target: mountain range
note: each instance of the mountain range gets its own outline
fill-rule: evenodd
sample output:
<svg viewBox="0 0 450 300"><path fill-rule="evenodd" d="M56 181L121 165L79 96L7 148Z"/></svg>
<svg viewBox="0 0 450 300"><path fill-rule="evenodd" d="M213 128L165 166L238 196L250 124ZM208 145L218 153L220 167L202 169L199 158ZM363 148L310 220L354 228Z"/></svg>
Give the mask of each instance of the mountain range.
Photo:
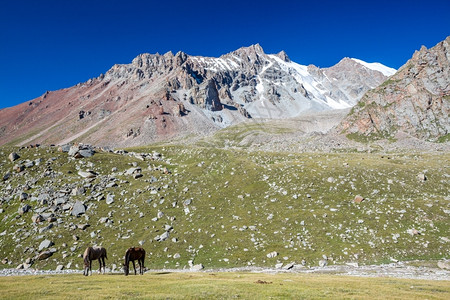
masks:
<svg viewBox="0 0 450 300"><path fill-rule="evenodd" d="M353 107L369 89L376 88L397 71L378 63L367 63L357 59L345 58L330 68L320 68L313 65L301 65L291 61L284 51L274 54L265 54L261 45L257 44L234 51L217 58L188 55L184 52L159 54L140 54L129 64L115 65L104 74L69 88L48 92L40 97L13 107L0 110L0 144L24 145L36 143L57 144L80 142L106 146L132 146L187 136L209 134L219 129L253 118L264 118L283 119L314 112L347 108Z"/></svg>

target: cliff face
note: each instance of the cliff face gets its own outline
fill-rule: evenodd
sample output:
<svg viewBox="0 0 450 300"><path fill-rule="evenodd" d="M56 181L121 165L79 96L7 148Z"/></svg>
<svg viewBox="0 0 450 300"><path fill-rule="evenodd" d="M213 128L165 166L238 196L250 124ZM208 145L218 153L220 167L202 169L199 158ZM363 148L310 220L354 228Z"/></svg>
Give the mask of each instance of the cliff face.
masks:
<svg viewBox="0 0 450 300"><path fill-rule="evenodd" d="M447 139L450 129L450 36L429 50L423 46L420 50L415 52L411 59L400 68L398 72L378 87L368 92L364 96L340 125L338 129L346 133L383 137L391 136L400 131L415 137L432 141Z"/></svg>

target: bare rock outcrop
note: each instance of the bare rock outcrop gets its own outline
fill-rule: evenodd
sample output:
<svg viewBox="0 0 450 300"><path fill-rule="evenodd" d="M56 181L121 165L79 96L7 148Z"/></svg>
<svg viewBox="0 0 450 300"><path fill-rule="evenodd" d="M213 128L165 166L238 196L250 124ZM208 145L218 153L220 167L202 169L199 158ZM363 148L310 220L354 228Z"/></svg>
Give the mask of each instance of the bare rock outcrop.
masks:
<svg viewBox="0 0 450 300"><path fill-rule="evenodd" d="M378 87L368 92L352 110L339 126L339 130L349 134L357 134L381 138L392 136L401 131L417 138L433 141L447 138L450 130L450 121L448 117L450 112L450 36L429 50L423 46L420 50L415 52L412 58L400 68L398 72Z"/></svg>

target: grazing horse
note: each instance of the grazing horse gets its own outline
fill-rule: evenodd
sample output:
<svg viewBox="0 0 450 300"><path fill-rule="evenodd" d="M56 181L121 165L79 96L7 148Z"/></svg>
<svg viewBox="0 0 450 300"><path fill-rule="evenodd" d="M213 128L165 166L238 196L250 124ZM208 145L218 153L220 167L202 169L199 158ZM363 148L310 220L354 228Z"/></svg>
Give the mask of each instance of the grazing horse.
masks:
<svg viewBox="0 0 450 300"><path fill-rule="evenodd" d="M105 272L105 258L107 258L107 253L105 248L101 247L87 247L83 255L84 263L84 270L83 275L88 276L90 270L92 275L92 261L98 259L100 267L98 272L101 272L103 265L103 275Z"/></svg>
<svg viewBox="0 0 450 300"><path fill-rule="evenodd" d="M125 257L124 270L125 276L129 275L129 264L130 260L132 262L135 274L136 276L135 260L138 260L140 270L139 274L143 275L144 271L144 267L145 251L143 248L137 247L130 247L126 252Z"/></svg>

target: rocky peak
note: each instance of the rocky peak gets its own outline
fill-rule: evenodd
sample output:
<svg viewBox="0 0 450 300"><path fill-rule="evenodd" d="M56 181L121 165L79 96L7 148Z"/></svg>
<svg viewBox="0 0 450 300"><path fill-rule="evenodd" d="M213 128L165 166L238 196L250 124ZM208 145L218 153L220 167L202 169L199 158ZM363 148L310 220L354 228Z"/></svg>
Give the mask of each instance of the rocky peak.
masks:
<svg viewBox="0 0 450 300"><path fill-rule="evenodd" d="M350 114L341 124L339 128L347 133L355 133L368 136L381 137L391 136L400 131L405 132L415 137L434 141L440 138L448 136L450 129L450 122L448 116L450 112L450 36L430 49L422 46L420 50L415 52L412 58L384 83L375 89L368 92L354 108Z"/></svg>
<svg viewBox="0 0 450 300"><path fill-rule="evenodd" d="M281 51L277 54L275 55L284 61L285 62L289 62L291 61L288 56L284 50Z"/></svg>
<svg viewBox="0 0 450 300"><path fill-rule="evenodd" d="M260 56L264 56L267 54L265 54L263 49L259 44L255 44L247 47L243 47L231 53L246 61L252 62L257 61L259 61L260 57Z"/></svg>

